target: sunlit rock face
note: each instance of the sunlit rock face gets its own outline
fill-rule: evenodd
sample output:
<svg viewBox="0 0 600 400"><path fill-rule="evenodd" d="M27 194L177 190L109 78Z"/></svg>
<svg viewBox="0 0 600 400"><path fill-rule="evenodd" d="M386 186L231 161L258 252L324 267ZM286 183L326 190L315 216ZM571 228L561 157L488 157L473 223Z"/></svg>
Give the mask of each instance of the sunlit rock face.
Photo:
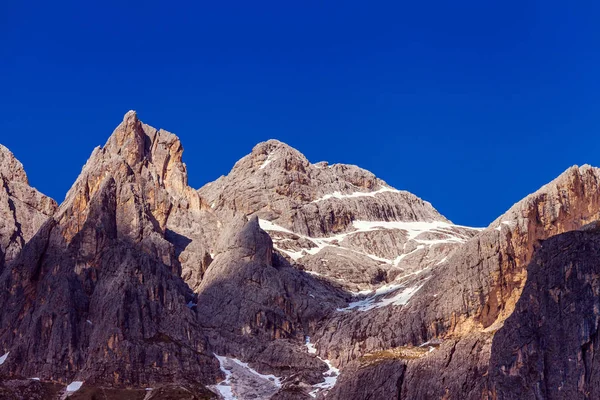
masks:
<svg viewBox="0 0 600 400"><path fill-rule="evenodd" d="M259 143L225 175L197 190L188 186L182 146L175 134L145 125L131 110L102 147L95 148L61 206L29 186L23 167L6 148L0 146L0 321L0 395L61 398L77 385L77 393L130 396L181 398L331 399L448 399L593 398L600 388L594 375L597 322L597 222L600 218L600 170L588 166L574 167L519 202L484 230L453 224L427 202L410 193L393 188L369 172L354 165L311 163L300 152L276 140ZM561 366L549 372L548 364Z"/></svg>
<svg viewBox="0 0 600 400"><path fill-rule="evenodd" d="M41 226L54 212L57 206L53 200L30 186L27 176L22 165L6 147L0 145L0 270L5 263L14 259L23 247L33 236Z"/></svg>
<svg viewBox="0 0 600 400"><path fill-rule="evenodd" d="M271 235L276 250L308 271L355 291L375 288L394 281L399 277L429 268L445 259L456 247L476 234L479 230L452 224L428 203L408 192L394 189L368 171L352 165L319 163L312 164L300 152L275 139L256 145L251 153L237 162L229 174L201 188L199 192L202 197L220 219L227 220L237 213L259 216L261 227Z"/></svg>

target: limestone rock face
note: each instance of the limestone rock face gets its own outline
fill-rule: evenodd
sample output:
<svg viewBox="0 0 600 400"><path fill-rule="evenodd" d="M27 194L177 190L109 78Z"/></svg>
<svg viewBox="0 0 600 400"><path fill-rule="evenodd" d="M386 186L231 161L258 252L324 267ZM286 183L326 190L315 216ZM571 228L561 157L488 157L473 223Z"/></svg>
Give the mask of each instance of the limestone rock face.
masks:
<svg viewBox="0 0 600 400"><path fill-rule="evenodd" d="M490 365L490 392L499 399L574 398L598 398L600 394L599 362L595 357L598 346L598 332L600 317L600 262L600 236L598 232L579 232L575 231L553 237L543 242L528 270L527 282L512 314L494 337Z"/></svg>
<svg viewBox="0 0 600 400"><path fill-rule="evenodd" d="M393 281L400 275L419 271L444 259L459 245L477 233L476 229L453 225L428 203L410 193L392 188L369 172L353 165L318 163L313 165L298 151L275 139L257 145L250 154L238 161L228 175L208 184L199 190L201 196L220 219L225 221L240 213L259 216L261 225L273 238L275 249L307 270L328 278L352 290L371 289Z"/></svg>
<svg viewBox="0 0 600 400"><path fill-rule="evenodd" d="M207 348L208 344L198 325L194 313L185 305L193 299L193 293L180 277L173 273L173 266L165 263L163 248L155 248L150 253L146 244L121 237L117 202L119 191L115 180L109 175L89 199L85 221L73 237L65 235L65 227L53 218L46 223L0 277L3 287L8 289L0 293L0 303L5 311L0 315L0 346L9 355L2 368L17 376L34 376L42 379L67 383L76 380L99 384L126 385L146 385L191 380L207 383L218 377L218 365Z"/></svg>
<svg viewBox="0 0 600 400"><path fill-rule="evenodd" d="M370 399L400 399L400 394L404 378L405 366L403 363L393 359L376 361L375 363L363 365L353 364L348 366L339 382L327 396L328 399L342 400L347 399L365 400Z"/></svg>
<svg viewBox="0 0 600 400"><path fill-rule="evenodd" d="M423 274L410 285L419 289L407 304L394 307L386 306L360 311L339 313L328 320L315 337L320 354L336 360L342 366L352 360L358 360L366 354L406 346L419 346L434 339L454 343L451 352L446 343L421 359L408 361L405 377L414 382L428 381L427 370L442 370L441 375L450 374L451 379L442 379L424 389L405 383L402 390L408 398L428 398L447 395L465 398L486 398L491 395L487 386L477 383L489 373L492 340L503 328L504 321L512 313L525 285L527 268L535 251L542 241L553 235L585 226L589 230L594 228L588 224L600 218L599 186L600 170L587 166L571 168L555 180L513 206L509 211L459 248L444 262L429 273ZM379 304L407 290L402 286L370 300ZM472 377L456 386L458 375ZM444 369L451 364L453 369Z"/></svg>
<svg viewBox="0 0 600 400"><path fill-rule="evenodd" d="M225 232L220 244L220 251L207 271L197 291L198 298L197 311L198 317L202 324L219 330L221 337L231 336L232 340L237 336L236 348L244 341L248 341L255 347L269 340L295 338L302 342L310 327L338 307L345 306L346 300L341 290L337 293L328 285L293 267L282 257L273 253L272 242L268 234L261 229L256 216L246 222L244 217L236 218Z"/></svg>
<svg viewBox="0 0 600 400"><path fill-rule="evenodd" d="M325 368L323 363L307 352L307 348L301 344L305 339L326 316L345 305L350 297L341 290L333 288L327 283L291 266L287 260L273 251L272 242L268 234L259 227L258 219L255 215L247 222L245 217L235 218L231 225L226 228L218 246L218 253L208 269L197 291L197 304L192 305L201 326L210 332L208 341L216 354L243 359L262 371L281 377L296 376L286 386L286 390L300 391L310 383L317 384ZM254 375L236 367L234 390L240 398L252 398L256 393L248 388L254 386L248 379ZM265 391L262 395L277 393L277 389L273 392Z"/></svg>
<svg viewBox="0 0 600 400"><path fill-rule="evenodd" d="M5 262L9 262L16 257L26 242L30 240L46 220L55 212L57 205L53 200L30 186L26 174L22 165L6 147L0 145L0 271Z"/></svg>
<svg viewBox="0 0 600 400"><path fill-rule="evenodd" d="M6 290L0 294L0 303L5 311L0 316L0 347L9 354L2 367L13 376L33 376L65 383L77 379L93 384L118 386L164 384L175 382L213 383L222 374L194 312L188 305L196 299L194 293L181 277L180 236L168 229L168 217L201 213L200 198L186 183L185 165L181 161L182 146L173 134L141 124L134 112L128 112L104 147L95 149L61 206L4 270L0 279Z"/></svg>
<svg viewBox="0 0 600 400"><path fill-rule="evenodd" d="M0 146L0 353L0 398L66 398L66 383L84 381L80 398L151 398L358 399L484 399L593 398L600 397L595 354L600 305L596 266L600 257L600 170L589 166L574 167L518 203L484 230L455 225L412 193L394 189L369 172L353 165L311 163L298 151L276 140L260 143L226 175L198 190L188 187L180 140L169 132L143 124L134 112L128 112L103 147L96 148L60 207L28 185L23 167L6 148Z"/></svg>

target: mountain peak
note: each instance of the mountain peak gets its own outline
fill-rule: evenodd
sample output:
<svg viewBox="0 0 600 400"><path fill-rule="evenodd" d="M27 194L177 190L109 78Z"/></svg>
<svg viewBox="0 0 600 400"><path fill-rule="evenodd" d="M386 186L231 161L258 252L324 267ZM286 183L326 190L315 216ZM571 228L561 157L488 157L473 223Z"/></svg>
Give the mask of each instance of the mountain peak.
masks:
<svg viewBox="0 0 600 400"><path fill-rule="evenodd" d="M137 120L137 112L134 110L129 110L124 116L124 120L132 118Z"/></svg>
<svg viewBox="0 0 600 400"><path fill-rule="evenodd" d="M65 237L70 238L79 230L87 212L89 203L95 193L101 186L102 182L111 177L115 179L120 196L118 206L134 208L130 215L136 215L136 220L125 223L132 230L126 234L137 241L148 235L143 230L163 229L170 210L169 197L188 197L186 204L199 207L199 198L185 194L192 191L187 185L187 171L182 159L183 148L178 137L172 133L146 125L139 120L135 111L130 111L125 114L122 122L117 126L103 147L95 149L61 206L61 212L58 217L67 227ZM142 198L152 200L149 212L142 203ZM146 229L145 219L155 220L153 228ZM145 215L148 211L152 216Z"/></svg>
<svg viewBox="0 0 600 400"><path fill-rule="evenodd" d="M103 154L112 157L122 158L135 171L139 171L139 165L143 164L157 175L159 182L168 186L175 186L181 189L187 186L187 172L182 160L183 147L178 137L174 134L162 129L157 129L140 121L135 110L130 110L124 116L122 121L113 132L102 149Z"/></svg>
<svg viewBox="0 0 600 400"><path fill-rule="evenodd" d="M0 144L0 271L5 263L16 257L26 242L30 240L47 219L56 210L56 202L28 185L28 179L22 164L9 149Z"/></svg>
<svg viewBox="0 0 600 400"><path fill-rule="evenodd" d="M28 179L23 167L21 163L8 148L0 144L0 176L4 177L10 181L17 181L28 185Z"/></svg>
<svg viewBox="0 0 600 400"><path fill-rule="evenodd" d="M267 141L258 143L252 150L252 152L248 156L252 165L260 169L264 169L271 164L273 166L278 165L283 167L286 169L290 168L295 169L303 169L311 163L301 152L285 143L275 139L271 139Z"/></svg>
<svg viewBox="0 0 600 400"><path fill-rule="evenodd" d="M146 133L145 133L141 122L137 117L136 111L128 111L125 115L122 121L113 132L104 147L105 150L112 154L122 156L130 166L134 165L141 161L144 157L145 153Z"/></svg>

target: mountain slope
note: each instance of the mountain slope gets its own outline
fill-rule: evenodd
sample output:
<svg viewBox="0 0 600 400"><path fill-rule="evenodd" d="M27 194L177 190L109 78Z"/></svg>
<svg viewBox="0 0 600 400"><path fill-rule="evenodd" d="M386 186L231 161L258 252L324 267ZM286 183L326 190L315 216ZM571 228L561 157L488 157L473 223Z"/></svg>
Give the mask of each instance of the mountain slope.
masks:
<svg viewBox="0 0 600 400"><path fill-rule="evenodd" d="M359 363L366 354L382 352L436 342L433 352L408 362L401 355L397 362L407 366L403 391L409 394L408 398L427 398L448 395L478 398L489 396L481 378L488 375L492 341L508 316L510 316L526 282L526 268L541 240L562 232L579 228L600 218L600 203L598 199L600 176L600 169L585 166L570 168L555 180L516 204L505 214L454 252L447 261L436 268L421 288L406 306L377 308L363 313L341 313L329 320L316 336L320 353L336 360L342 365ZM425 388L419 387L421 382L432 379L433 383ZM428 371L442 371L441 376L433 378Z"/></svg>
<svg viewBox="0 0 600 400"><path fill-rule="evenodd" d="M514 206L484 230L454 225L434 209L432 205L407 192L396 190L369 172L352 165L311 163L300 152L276 140L260 143L225 176L196 190L188 186L182 146L176 135L144 125L134 112L128 112L104 145L95 149L60 207L28 186L22 166L6 149L0 146L0 199L4 222L0 231L0 286L0 386L0 397L49 398L68 395L66 385L84 383L77 396L130 396L184 398L329 399L484 399L588 397L597 391L595 351L596 341L596 221L600 219L600 169L575 166ZM548 371L549 365L561 365L560 372Z"/></svg>
<svg viewBox="0 0 600 400"><path fill-rule="evenodd" d="M369 172L353 165L318 163L313 165L298 151L275 139L256 145L251 153L237 162L229 174L201 188L199 192L220 220L227 220L237 213L256 215L261 219L261 227L269 232L278 251L311 272L324 276L351 290L371 289L394 281L397 277L421 270L440 261L449 255L456 246L476 234L477 230L452 224L428 203L410 193L392 188Z"/></svg>

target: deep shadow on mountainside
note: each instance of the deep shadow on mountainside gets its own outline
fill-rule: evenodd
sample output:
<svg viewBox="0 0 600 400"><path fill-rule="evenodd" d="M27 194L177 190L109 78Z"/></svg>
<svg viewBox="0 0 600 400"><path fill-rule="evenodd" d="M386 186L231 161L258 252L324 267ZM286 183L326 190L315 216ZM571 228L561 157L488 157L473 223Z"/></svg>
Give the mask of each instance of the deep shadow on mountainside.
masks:
<svg viewBox="0 0 600 400"><path fill-rule="evenodd" d="M592 399L600 397L595 352L598 338L600 235L595 223L600 219L600 170L589 166L574 167L519 202L484 230L456 225L440 214L431 204L406 191L394 189L368 171L352 165L309 162L300 152L276 140L260 143L225 175L197 190L188 186L181 142L174 134L145 125L130 111L103 146L95 149L61 205L30 187L23 168L6 147L0 149L0 398L13 399L312 399Z"/></svg>

